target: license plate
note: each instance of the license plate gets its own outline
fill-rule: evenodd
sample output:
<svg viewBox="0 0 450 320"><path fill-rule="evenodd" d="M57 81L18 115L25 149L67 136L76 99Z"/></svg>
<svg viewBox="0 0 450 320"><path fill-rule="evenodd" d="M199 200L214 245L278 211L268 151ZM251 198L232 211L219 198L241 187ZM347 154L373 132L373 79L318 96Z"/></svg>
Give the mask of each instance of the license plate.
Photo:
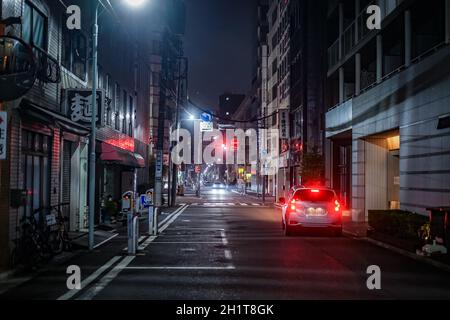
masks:
<svg viewBox="0 0 450 320"><path fill-rule="evenodd" d="M326 216L327 214L326 210L325 210L321 208L310 208L306 210L306 215L310 217L319 217Z"/></svg>

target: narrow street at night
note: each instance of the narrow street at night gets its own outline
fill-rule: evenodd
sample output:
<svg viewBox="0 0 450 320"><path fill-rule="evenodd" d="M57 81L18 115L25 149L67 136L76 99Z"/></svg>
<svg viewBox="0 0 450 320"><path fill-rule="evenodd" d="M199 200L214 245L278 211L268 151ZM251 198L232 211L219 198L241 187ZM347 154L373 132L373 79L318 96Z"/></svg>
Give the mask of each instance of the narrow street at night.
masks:
<svg viewBox="0 0 450 320"><path fill-rule="evenodd" d="M354 299L435 299L450 298L450 278L447 273L393 253L360 240L344 237L300 235L296 237L285 237L280 227L280 214L278 209L263 205L261 201L225 190L205 190L203 200L181 206L176 216L161 227L161 236L142 239L141 249L136 257L129 257L124 254L121 238L93 253L85 253L65 264L45 272L34 279L4 293L0 298L15 299L56 299L197 300L237 300ZM81 267L84 279L93 280L80 291L73 294L66 290L66 264L75 264ZM370 292L365 285L368 277L365 271L368 266L376 264L383 270L382 291Z"/></svg>
<svg viewBox="0 0 450 320"><path fill-rule="evenodd" d="M123 312L126 319L141 316L140 303L149 319L161 311L162 319L286 319L292 311L296 318L310 313L364 317L352 305L359 305L366 314L377 310L390 317L386 304L407 311L424 311L426 320L434 318L430 310L449 311L450 285L450 0L0 0L0 303L13 312L13 303L34 302L37 308L15 308L67 316L44 306L42 301L70 305L82 300L83 307L68 307L65 311L90 315L85 307L113 301L101 311ZM425 302L407 305L410 300Z"/></svg>

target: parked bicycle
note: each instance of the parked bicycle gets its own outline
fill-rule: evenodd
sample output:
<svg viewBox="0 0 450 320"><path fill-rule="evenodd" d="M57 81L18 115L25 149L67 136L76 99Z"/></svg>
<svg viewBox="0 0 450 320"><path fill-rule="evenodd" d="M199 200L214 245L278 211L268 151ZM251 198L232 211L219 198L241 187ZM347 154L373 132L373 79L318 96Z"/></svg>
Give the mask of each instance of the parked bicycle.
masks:
<svg viewBox="0 0 450 320"><path fill-rule="evenodd" d="M13 266L22 266L28 269L33 269L39 267L40 264L49 260L52 256L51 250L45 239L46 237L39 225L39 223L36 218L36 211L30 216L23 217L20 221L21 225L18 229L20 236L15 242L15 247L12 253L12 262Z"/></svg>
<svg viewBox="0 0 450 320"><path fill-rule="evenodd" d="M21 227L17 228L21 236L15 242L15 247L12 254L12 262L13 266L17 266L21 265L28 269L38 268L40 264L47 262L55 256L63 252L72 250L72 244L67 229L66 224L67 220L62 213L61 209L64 204L59 205L46 208L40 208L34 211L32 215L25 217L21 219Z"/></svg>
<svg viewBox="0 0 450 320"><path fill-rule="evenodd" d="M63 206L67 206L69 204L61 204L59 205L50 207L49 215L48 213L47 218L47 226L49 234L49 238L48 241L51 247L54 254L59 254L64 251L72 251L72 243L68 231L66 224L68 220L63 214L61 210Z"/></svg>

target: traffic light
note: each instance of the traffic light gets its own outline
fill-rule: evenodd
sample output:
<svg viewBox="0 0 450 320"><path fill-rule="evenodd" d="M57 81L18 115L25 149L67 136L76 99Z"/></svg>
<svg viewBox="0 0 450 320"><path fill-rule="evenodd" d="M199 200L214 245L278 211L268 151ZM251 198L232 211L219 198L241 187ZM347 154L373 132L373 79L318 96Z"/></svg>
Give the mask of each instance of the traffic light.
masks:
<svg viewBox="0 0 450 320"><path fill-rule="evenodd" d="M238 141L239 140L235 137L232 142L233 148L236 152L237 151L239 147Z"/></svg>

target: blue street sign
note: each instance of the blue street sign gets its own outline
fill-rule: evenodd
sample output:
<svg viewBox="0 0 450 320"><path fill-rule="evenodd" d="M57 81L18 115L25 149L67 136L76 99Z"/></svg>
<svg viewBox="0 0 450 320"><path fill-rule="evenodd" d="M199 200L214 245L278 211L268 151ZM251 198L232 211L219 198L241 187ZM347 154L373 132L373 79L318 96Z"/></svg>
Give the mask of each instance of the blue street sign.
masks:
<svg viewBox="0 0 450 320"><path fill-rule="evenodd" d="M201 115L201 120L204 122L212 122L212 115L208 113L206 113L206 112Z"/></svg>
<svg viewBox="0 0 450 320"><path fill-rule="evenodd" d="M140 207L144 209L147 209L153 206L153 190L149 190L146 192L147 193L140 196Z"/></svg>

